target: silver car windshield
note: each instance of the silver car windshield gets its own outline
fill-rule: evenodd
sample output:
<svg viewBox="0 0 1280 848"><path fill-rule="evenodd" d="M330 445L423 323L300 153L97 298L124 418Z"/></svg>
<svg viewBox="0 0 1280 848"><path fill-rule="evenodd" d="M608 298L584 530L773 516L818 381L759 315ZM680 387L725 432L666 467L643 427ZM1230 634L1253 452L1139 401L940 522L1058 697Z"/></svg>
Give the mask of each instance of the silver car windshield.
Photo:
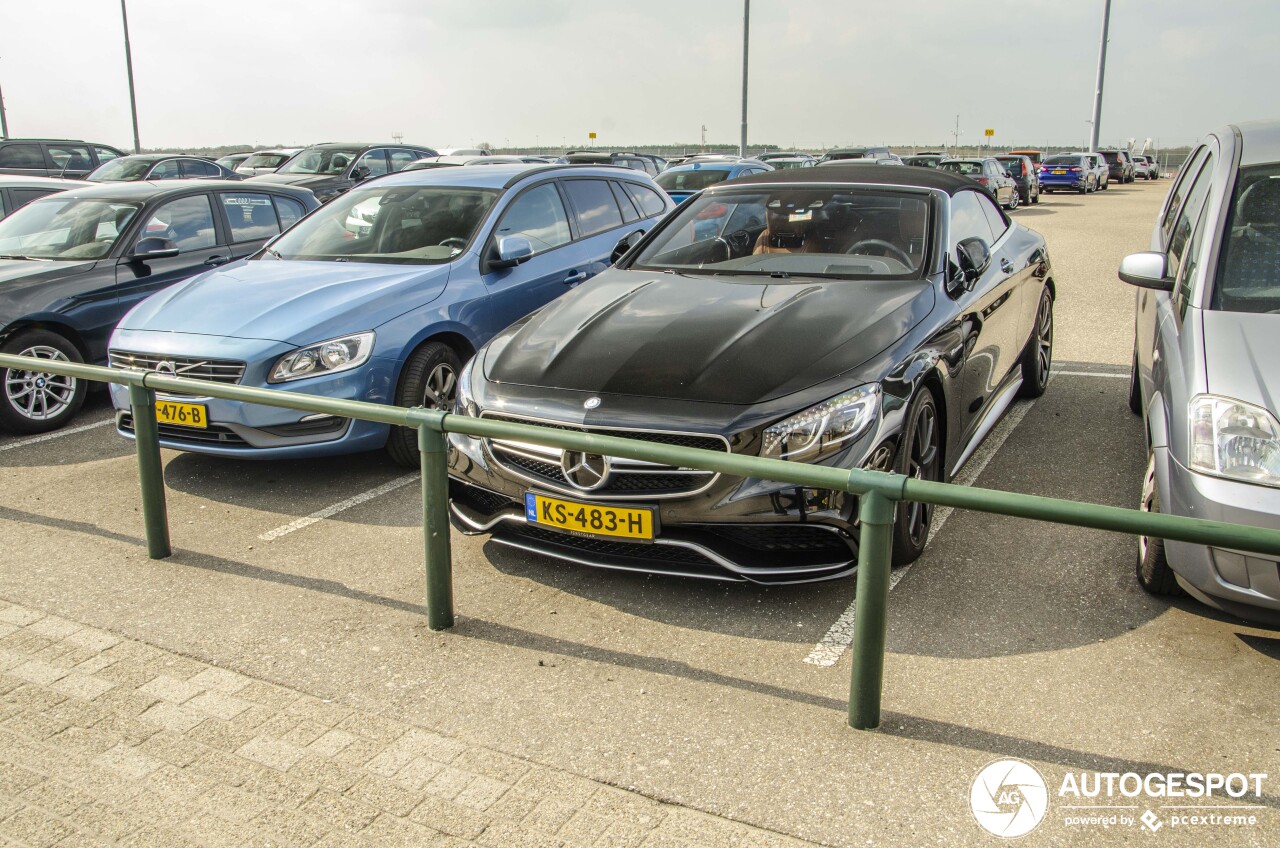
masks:
<svg viewBox="0 0 1280 848"><path fill-rule="evenodd" d="M1280 162L1240 169L1234 189L1226 223L1225 236L1209 308L1228 311L1280 314Z"/></svg>
<svg viewBox="0 0 1280 848"><path fill-rule="evenodd" d="M926 194L852 187L831 188L772 187L708 192L682 205L634 261L634 268L708 274L848 278L917 278L923 269L929 229L930 204Z"/></svg>
<svg viewBox="0 0 1280 848"><path fill-rule="evenodd" d="M383 186L353 191L336 198L299 222L271 244L263 258L292 260L358 262L394 264L438 264L447 262L464 251L474 237L499 193L494 190L455 187Z"/></svg>
<svg viewBox="0 0 1280 848"><path fill-rule="evenodd" d="M347 167L363 152L363 148L313 148L302 151L282 166L277 173L286 174L309 174L336 175L344 173Z"/></svg>
<svg viewBox="0 0 1280 848"><path fill-rule="evenodd" d="M105 200L70 200L53 198L32 202L0 221L0 255L7 258L72 260L97 259L108 255L119 236L140 208L139 204Z"/></svg>

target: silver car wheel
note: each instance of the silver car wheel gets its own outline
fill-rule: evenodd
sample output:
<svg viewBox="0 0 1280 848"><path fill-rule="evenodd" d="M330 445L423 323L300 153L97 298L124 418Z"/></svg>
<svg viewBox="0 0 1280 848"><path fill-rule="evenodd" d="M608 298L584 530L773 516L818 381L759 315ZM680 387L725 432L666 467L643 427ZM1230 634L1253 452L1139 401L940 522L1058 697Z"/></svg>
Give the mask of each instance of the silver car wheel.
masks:
<svg viewBox="0 0 1280 848"><path fill-rule="evenodd" d="M1139 509L1144 512L1152 512L1156 497L1155 457L1153 452L1149 457L1144 477ZM1148 537L1141 534L1138 538L1139 550L1139 562L1145 560L1148 551L1149 541Z"/></svg>
<svg viewBox="0 0 1280 848"><path fill-rule="evenodd" d="M43 421L53 418L65 411L74 399L78 382L73 378L43 372L8 369L5 383L6 400L17 413L30 420ZM36 345L17 352L17 355L63 362L71 361L62 351L48 345Z"/></svg>

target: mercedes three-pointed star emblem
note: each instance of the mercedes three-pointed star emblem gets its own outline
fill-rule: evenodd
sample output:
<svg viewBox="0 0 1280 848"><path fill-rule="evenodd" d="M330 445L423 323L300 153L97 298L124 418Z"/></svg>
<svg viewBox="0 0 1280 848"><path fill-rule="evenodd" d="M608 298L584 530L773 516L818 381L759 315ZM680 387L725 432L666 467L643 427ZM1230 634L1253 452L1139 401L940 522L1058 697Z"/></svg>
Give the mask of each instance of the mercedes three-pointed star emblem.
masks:
<svg viewBox="0 0 1280 848"><path fill-rule="evenodd" d="M581 451L564 450L562 454L560 465L566 479L575 487L584 491L592 491L600 488L607 483L611 468L609 458L603 455L586 453Z"/></svg>

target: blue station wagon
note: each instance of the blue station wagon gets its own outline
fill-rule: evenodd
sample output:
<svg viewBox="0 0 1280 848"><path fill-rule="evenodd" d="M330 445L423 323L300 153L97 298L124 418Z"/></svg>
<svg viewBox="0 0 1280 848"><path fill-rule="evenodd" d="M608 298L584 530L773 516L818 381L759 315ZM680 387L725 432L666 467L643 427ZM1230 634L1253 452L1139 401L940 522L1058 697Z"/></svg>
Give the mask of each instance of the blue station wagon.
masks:
<svg viewBox="0 0 1280 848"><path fill-rule="evenodd" d="M212 271L146 300L124 317L110 341L111 366L381 403L453 409L461 364L498 331L605 269L674 205L646 174L611 166L532 166L522 164L404 172L369 181L321 207L247 261ZM386 449L398 463L417 466L416 433L405 428L225 400L161 395L156 402L162 445L175 449L240 458L300 458ZM126 391L112 387L119 433L131 437L133 424Z"/></svg>

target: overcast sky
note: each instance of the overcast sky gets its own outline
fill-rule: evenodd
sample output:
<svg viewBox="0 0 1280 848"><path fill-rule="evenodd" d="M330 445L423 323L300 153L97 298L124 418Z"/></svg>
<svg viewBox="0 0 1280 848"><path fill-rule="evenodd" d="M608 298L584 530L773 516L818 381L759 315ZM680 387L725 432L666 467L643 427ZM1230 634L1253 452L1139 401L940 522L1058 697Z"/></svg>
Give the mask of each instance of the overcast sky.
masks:
<svg viewBox="0 0 1280 848"><path fill-rule="evenodd" d="M740 122L741 0L566 0L447 2L423 0L127 0L143 147L389 140L393 133L433 147L491 144L584 146L591 130L604 146L697 142L703 124L712 143L737 143ZM960 114L961 142L974 143L991 126L997 143L1079 145L1088 135L1103 3L1099 0L757 0L752 4L750 142L818 148L851 143L942 144ZM1103 144L1151 136L1167 147L1189 143L1222 122L1274 116L1280 69L1280 2L1272 0L1114 0L1101 127ZM81 137L128 148L131 138L119 3L114 0L60 0L46 4L0 1L0 81L12 136Z"/></svg>

